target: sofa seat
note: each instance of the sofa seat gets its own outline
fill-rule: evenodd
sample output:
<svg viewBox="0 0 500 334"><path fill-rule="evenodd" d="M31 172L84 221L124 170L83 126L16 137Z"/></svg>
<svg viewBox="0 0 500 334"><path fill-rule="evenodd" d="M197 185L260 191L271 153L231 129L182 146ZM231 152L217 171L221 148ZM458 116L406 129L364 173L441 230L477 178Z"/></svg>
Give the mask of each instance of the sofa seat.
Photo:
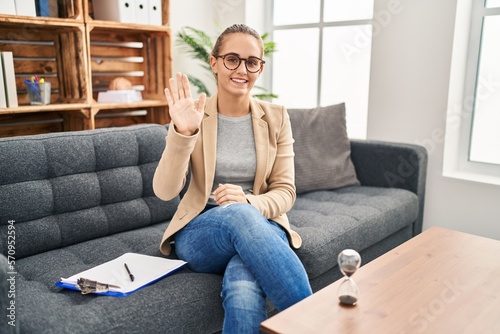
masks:
<svg viewBox="0 0 500 334"><path fill-rule="evenodd" d="M176 323L184 322L185 333L211 332L217 330L217 326L212 329L198 327L211 319L199 320L205 314L218 318L214 323L220 323L224 317L219 295L222 282L221 275L197 274L185 268L166 278L125 298L101 297L93 295L82 295L78 292L55 287L54 283L61 277L68 277L129 252L159 256L158 243L168 222L91 240L66 247L30 256L17 261L18 304L20 313L31 315L30 328L23 328L34 332L39 328L50 328L55 332L79 333L88 332L140 332L145 325L149 328L155 328L159 320L163 327L170 317L161 318L161 314L176 309ZM344 248L366 249L404 227L409 227L418 218L418 197L410 191L400 189L354 186L331 191L316 191L300 195L289 215L292 226L300 233L303 239L303 245L297 252L312 281L337 265L334 258ZM106 321L99 321L101 312L106 312ZM58 319L72 318L71 322L58 321ZM176 258L175 251L170 258Z"/></svg>
<svg viewBox="0 0 500 334"><path fill-rule="evenodd" d="M303 239L303 245L297 252L307 271L310 279L316 278L337 265L336 256L344 249L348 248L363 250L375 245L388 236L404 228L408 228L409 234L413 223L417 219L419 211L418 197L413 193L404 189L361 186L354 186L338 189L334 191L315 191L298 196L293 208L288 214L291 223Z"/></svg>
<svg viewBox="0 0 500 334"><path fill-rule="evenodd" d="M171 275L126 297L111 297L92 295L83 295L79 292L57 287L53 284L62 276L67 277L113 259L127 252L134 252L148 255L162 256L157 245L168 223L162 223L151 226L91 240L81 243L27 257L16 262L17 273L16 277L18 314L29 316L29 321L22 321L23 333L144 333L145 329L164 328L175 328L182 324L183 333L215 332L219 330L223 315L220 293L222 277L218 275L194 273L187 268L183 268ZM213 328L207 327L210 323L214 324ZM176 316L170 316L174 311Z"/></svg>

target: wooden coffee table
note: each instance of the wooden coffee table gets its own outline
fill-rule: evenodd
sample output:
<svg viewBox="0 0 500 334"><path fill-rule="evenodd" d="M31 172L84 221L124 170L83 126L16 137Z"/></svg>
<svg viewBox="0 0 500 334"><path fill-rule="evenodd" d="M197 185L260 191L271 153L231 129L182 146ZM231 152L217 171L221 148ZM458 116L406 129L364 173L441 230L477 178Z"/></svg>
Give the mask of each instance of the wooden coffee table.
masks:
<svg viewBox="0 0 500 334"><path fill-rule="evenodd" d="M338 302L337 290L341 280L335 282L299 303L268 319L261 324L261 328L268 333L415 333L500 333L500 241L436 227L432 227L410 240L360 268L353 276L357 283L360 291L359 300L356 306L351 307L343 306Z"/></svg>

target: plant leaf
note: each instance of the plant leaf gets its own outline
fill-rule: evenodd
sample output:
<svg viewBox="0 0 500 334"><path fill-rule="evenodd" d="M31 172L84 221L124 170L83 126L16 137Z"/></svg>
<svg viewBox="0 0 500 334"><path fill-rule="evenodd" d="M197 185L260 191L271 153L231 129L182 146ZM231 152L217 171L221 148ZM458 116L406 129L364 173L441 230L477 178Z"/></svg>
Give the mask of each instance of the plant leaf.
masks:
<svg viewBox="0 0 500 334"><path fill-rule="evenodd" d="M185 27L179 31L177 35L178 39L177 44L185 49L188 54L193 58L201 61L210 68L210 61L209 61L212 44L209 36L203 32L199 30L189 27Z"/></svg>
<svg viewBox="0 0 500 334"><path fill-rule="evenodd" d="M210 96L210 94L207 88L203 82L199 79L191 76L188 76L189 81L192 85L196 87L199 94L204 93L208 96Z"/></svg>
<svg viewBox="0 0 500 334"><path fill-rule="evenodd" d="M273 94L254 94L253 97L261 100L270 101L273 99L278 97L277 95Z"/></svg>

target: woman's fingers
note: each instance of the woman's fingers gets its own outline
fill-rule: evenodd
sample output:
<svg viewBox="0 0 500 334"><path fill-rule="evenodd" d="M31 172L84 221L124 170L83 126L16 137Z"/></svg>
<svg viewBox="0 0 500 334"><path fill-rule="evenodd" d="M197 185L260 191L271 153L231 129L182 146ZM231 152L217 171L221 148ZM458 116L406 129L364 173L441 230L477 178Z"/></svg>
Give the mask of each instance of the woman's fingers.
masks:
<svg viewBox="0 0 500 334"><path fill-rule="evenodd" d="M172 102L175 103L178 101L178 94L176 94L177 88L176 90L175 80L174 78L170 78L169 81L169 87L170 87L169 91L169 95ZM167 96L167 102L168 100L169 96L168 98Z"/></svg>
<svg viewBox="0 0 500 334"><path fill-rule="evenodd" d="M174 102L171 94L169 89L167 88L165 88L164 91L164 93L166 97L167 102L170 108L173 106Z"/></svg>
<svg viewBox="0 0 500 334"><path fill-rule="evenodd" d="M183 81L183 76L179 71L176 75L177 80L178 96L179 100L185 98L185 89Z"/></svg>
<svg viewBox="0 0 500 334"><path fill-rule="evenodd" d="M195 104L191 94L190 84L187 75L177 72L175 77L169 79L168 86L164 91L169 107L169 115L176 126L176 130L183 135L192 135L199 127L204 114L204 110L206 98L206 94L201 94L197 105Z"/></svg>
<svg viewBox="0 0 500 334"><path fill-rule="evenodd" d="M237 202L246 202L246 198L243 190L240 186L229 184L221 184L214 192L216 202L220 205Z"/></svg>
<svg viewBox="0 0 500 334"><path fill-rule="evenodd" d="M189 81L188 76L184 74L182 77L181 81L183 88L183 93L185 98L191 98L190 84Z"/></svg>
<svg viewBox="0 0 500 334"><path fill-rule="evenodd" d="M191 93L189 80L187 75L178 72L175 79L170 77L169 81L169 85L170 89L165 89L165 94L167 98L167 102L174 104L183 99L188 99L192 98ZM177 85L175 84L177 80Z"/></svg>
<svg viewBox="0 0 500 334"><path fill-rule="evenodd" d="M204 110L206 99L206 95L205 93L201 93L199 97L198 106L198 111L203 112Z"/></svg>

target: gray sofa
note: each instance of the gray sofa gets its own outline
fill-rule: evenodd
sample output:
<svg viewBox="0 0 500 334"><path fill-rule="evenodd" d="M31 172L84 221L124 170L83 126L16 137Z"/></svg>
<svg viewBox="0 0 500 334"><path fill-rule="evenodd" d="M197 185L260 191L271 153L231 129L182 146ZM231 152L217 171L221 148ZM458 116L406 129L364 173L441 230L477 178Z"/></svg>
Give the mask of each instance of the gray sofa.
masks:
<svg viewBox="0 0 500 334"><path fill-rule="evenodd" d="M213 333L221 331L223 316L220 294L222 276L195 273L186 268L124 298L88 295L54 286L60 277L67 277L129 252L160 256L159 242L179 200L164 202L155 197L151 183L155 168L164 147L167 127L149 124L120 128L112 128L0 139L0 209L1 223L0 254L1 333ZM289 215L292 226L303 237L303 247L296 251L306 268L315 292L341 276L336 263L336 255L344 248L358 249L365 263L421 232L427 159L426 151L420 146L351 140L351 154L360 186L348 186L333 190L310 191L300 194ZM269 303L269 314L276 312Z"/></svg>

